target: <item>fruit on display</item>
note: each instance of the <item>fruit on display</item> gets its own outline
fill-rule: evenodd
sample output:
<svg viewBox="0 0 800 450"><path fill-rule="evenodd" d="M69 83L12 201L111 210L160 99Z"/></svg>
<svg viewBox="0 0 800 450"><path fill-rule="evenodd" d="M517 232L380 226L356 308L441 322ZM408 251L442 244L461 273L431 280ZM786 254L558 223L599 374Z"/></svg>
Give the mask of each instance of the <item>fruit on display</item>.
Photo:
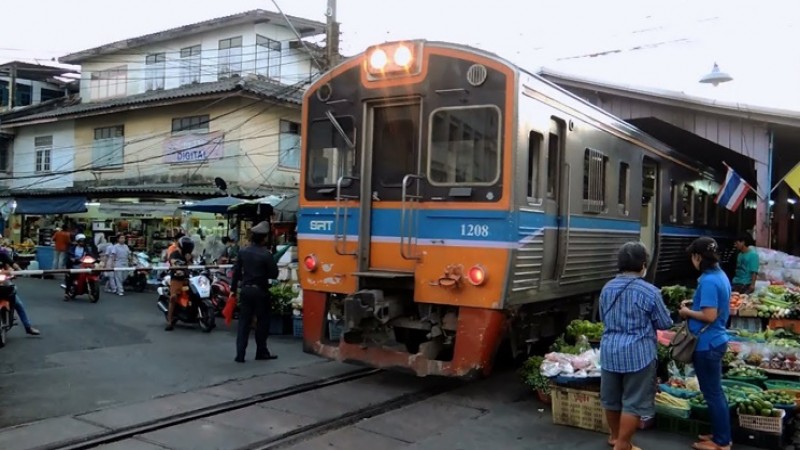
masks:
<svg viewBox="0 0 800 450"><path fill-rule="evenodd" d="M663 392L658 392L655 397L655 404L677 409L684 410L690 410L690 404L688 400L678 398L667 393Z"/></svg>
<svg viewBox="0 0 800 450"><path fill-rule="evenodd" d="M796 399L794 395L787 392L779 391L766 391L761 394L761 398L774 405L795 405Z"/></svg>
<svg viewBox="0 0 800 450"><path fill-rule="evenodd" d="M591 341L598 341L601 339L604 329L603 324L598 322L592 322L585 320L574 320L567 326L566 335L576 340L581 336L586 336L587 339Z"/></svg>
<svg viewBox="0 0 800 450"><path fill-rule="evenodd" d="M766 417L781 417L782 413L781 409L775 409L773 403L768 401L761 395L749 395L747 399L739 403L737 411L740 415L752 415Z"/></svg>
<svg viewBox="0 0 800 450"><path fill-rule="evenodd" d="M759 368L753 367L739 366L741 367L735 367L729 370L726 375L728 377L746 378L765 379L767 378L763 370Z"/></svg>
<svg viewBox="0 0 800 450"><path fill-rule="evenodd" d="M747 298L747 294L740 294L737 292L732 292L730 299L730 309L731 311L739 309Z"/></svg>

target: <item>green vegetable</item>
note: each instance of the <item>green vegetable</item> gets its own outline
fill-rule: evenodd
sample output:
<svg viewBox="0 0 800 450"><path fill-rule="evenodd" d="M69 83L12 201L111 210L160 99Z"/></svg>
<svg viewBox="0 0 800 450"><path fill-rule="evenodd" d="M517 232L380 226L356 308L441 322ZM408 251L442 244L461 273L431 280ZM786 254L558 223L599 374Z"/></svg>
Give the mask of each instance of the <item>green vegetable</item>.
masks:
<svg viewBox="0 0 800 450"><path fill-rule="evenodd" d="M571 338L576 341L581 336L586 336L587 339L591 341L596 341L600 340L604 330L602 323L596 323L584 320L574 320L566 327L566 336Z"/></svg>

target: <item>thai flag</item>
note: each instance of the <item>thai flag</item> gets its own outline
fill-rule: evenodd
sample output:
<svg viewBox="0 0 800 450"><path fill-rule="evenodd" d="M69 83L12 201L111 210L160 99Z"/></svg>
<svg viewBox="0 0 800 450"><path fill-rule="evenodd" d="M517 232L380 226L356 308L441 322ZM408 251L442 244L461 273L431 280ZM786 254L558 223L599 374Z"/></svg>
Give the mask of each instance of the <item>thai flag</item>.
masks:
<svg viewBox="0 0 800 450"><path fill-rule="evenodd" d="M719 192L716 197L715 202L725 207L729 210L735 212L739 207L751 188L749 184L745 181L732 169L728 168L725 180Z"/></svg>

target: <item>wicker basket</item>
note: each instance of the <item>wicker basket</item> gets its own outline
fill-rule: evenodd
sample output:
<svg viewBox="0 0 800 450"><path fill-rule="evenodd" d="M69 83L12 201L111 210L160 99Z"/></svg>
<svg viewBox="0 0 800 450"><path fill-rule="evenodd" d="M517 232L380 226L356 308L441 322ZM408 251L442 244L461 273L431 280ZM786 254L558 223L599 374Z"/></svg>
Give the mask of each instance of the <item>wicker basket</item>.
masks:
<svg viewBox="0 0 800 450"><path fill-rule="evenodd" d="M771 434L782 434L783 430L783 418L786 414L786 410L780 410L782 414L778 417L766 417L760 416L739 414L739 424L741 428L759 431Z"/></svg>
<svg viewBox="0 0 800 450"><path fill-rule="evenodd" d="M583 391L559 386L554 386L551 392L553 424L566 425L600 432L609 433L609 428L600 401L600 396L598 392Z"/></svg>

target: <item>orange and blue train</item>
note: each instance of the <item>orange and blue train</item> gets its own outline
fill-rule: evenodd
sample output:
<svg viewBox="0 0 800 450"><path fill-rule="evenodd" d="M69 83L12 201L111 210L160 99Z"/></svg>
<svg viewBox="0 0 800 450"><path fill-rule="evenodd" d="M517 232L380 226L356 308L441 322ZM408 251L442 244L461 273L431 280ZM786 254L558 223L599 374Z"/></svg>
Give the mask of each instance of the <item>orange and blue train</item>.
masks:
<svg viewBox="0 0 800 450"><path fill-rule="evenodd" d="M725 241L742 219L716 207L712 199L722 175L536 75L484 51L450 43L407 41L377 45L327 71L307 91L303 102L300 207L298 215L298 253L303 293L304 350L331 359L428 375L468 378L488 375L503 342L520 355L534 343L557 335L572 318L591 315L600 289L616 272L616 250L626 241L641 240L653 251L648 277L660 283L687 275L691 269L683 249L697 235L713 235Z"/></svg>

